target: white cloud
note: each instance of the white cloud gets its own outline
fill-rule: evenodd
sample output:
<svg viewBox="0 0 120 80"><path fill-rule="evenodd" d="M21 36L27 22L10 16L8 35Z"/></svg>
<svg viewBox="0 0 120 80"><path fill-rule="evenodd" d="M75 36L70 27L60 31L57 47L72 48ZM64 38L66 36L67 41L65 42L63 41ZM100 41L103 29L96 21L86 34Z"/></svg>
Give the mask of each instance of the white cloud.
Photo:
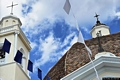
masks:
<svg viewBox="0 0 120 80"><path fill-rule="evenodd" d="M42 40L39 42L42 43L40 48L39 48L43 53L41 59L41 65L48 61L51 56L54 56L54 54L53 54L57 48L59 44L57 40L54 39L53 34L54 33L50 33L50 35L44 40L46 41Z"/></svg>
<svg viewBox="0 0 120 80"><path fill-rule="evenodd" d="M34 65L34 70L39 66L43 65L48 62L54 62L60 59L61 57L62 56L63 56L70 47L71 46L77 41L77 35L76 37L75 33L73 33L67 36L63 42L60 42L59 39L55 38L54 37L52 32L51 31L49 35L45 40L41 40L40 38L40 42L41 46L39 47L39 51L43 52L40 54L42 55L40 59L35 60ZM70 39L73 37L73 38L71 41ZM63 49L61 48L66 47ZM71 45L68 45L69 44Z"/></svg>
<svg viewBox="0 0 120 80"><path fill-rule="evenodd" d="M120 12L118 12L114 15L118 16L119 19L120 17Z"/></svg>
<svg viewBox="0 0 120 80"><path fill-rule="evenodd" d="M56 49L58 48L58 44L59 44L57 40L54 39L53 34L54 33L50 33L48 37L44 40L42 40L40 39L41 46L39 48L40 51L42 51L42 57L40 59L36 60L34 64L34 68L35 68L46 63L46 62L51 60L50 59L52 56L53 58L55 54L54 54Z"/></svg>
<svg viewBox="0 0 120 80"><path fill-rule="evenodd" d="M32 48L33 49L38 46L37 45L35 42L31 42L30 45Z"/></svg>
<svg viewBox="0 0 120 80"><path fill-rule="evenodd" d="M74 19L72 15L72 12L73 11L81 27L84 25L89 24L93 24L95 23L94 14L96 12L101 15L100 19L102 22L106 20L107 20L107 18L111 16L112 17L116 16L116 11L117 7L120 7L118 3L120 3L120 1L118 0L91 0L86 0L82 1L78 0L70 0L71 5L72 5L72 11L70 13L70 15L67 15L63 9L63 8L65 1L65 0L56 1L56 0L25 0L13 0L14 3L18 3L19 5L15 7L14 8L14 14L18 16L19 16L22 21L23 25L27 30L28 31L36 26L43 23L40 23L45 19L48 19L52 25L54 22L58 17L65 18L68 24L69 23L70 25L74 25ZM10 13L10 9L7 9L6 6L9 6L11 4L12 0L2 0L1 3L2 5L1 16L5 16L9 14ZM22 5L23 3L28 5L32 7L32 11L25 16L23 16L21 12L23 8L22 9ZM41 26L41 29L46 29L45 25L43 24L43 26ZM49 28L48 26L47 28Z"/></svg>
<svg viewBox="0 0 120 80"><path fill-rule="evenodd" d="M70 43L70 39L74 36L75 36L75 32L72 33L66 37L63 43L61 43L61 47L63 47Z"/></svg>

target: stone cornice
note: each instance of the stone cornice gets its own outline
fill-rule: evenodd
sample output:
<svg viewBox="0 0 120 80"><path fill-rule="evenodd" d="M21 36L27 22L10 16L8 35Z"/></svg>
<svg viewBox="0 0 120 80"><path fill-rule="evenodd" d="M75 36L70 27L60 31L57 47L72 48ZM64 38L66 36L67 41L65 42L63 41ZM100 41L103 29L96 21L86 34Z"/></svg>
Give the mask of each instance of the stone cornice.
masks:
<svg viewBox="0 0 120 80"><path fill-rule="evenodd" d="M110 67L116 67L120 68L120 57L107 57L103 56L97 59L93 60L93 62L97 70L101 69L103 67L107 67L105 66ZM73 80L80 76L81 76L81 78L85 77L84 73L85 75L85 73L90 74L91 72L92 70L93 72L93 66L91 62L90 62L85 65L79 68L66 76L59 80Z"/></svg>
<svg viewBox="0 0 120 80"><path fill-rule="evenodd" d="M29 41L21 29L17 23L17 25L9 26L4 28L0 28L0 36L9 35L9 34L13 34L17 33L23 41L27 46L26 46L30 52L31 48L30 43Z"/></svg>

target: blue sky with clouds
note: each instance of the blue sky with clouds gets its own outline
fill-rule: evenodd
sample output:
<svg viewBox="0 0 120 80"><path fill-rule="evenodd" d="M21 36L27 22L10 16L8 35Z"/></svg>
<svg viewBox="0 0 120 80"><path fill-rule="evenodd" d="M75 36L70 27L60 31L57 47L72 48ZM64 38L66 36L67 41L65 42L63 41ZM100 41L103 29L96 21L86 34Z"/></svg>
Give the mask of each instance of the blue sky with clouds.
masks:
<svg viewBox="0 0 120 80"><path fill-rule="evenodd" d="M56 63L65 53L73 44L77 42L78 34L78 33L75 26L75 21L71 11L69 15L67 15L63 9L64 3L65 5L65 0L0 0L0 19L5 16L9 15L10 11L10 9L5 7L11 5L12 1L18 4L18 6L15 6L14 9L14 15L15 15L21 19L23 25L21 27L23 31L26 35L29 40L30 40L32 49L30 52L30 59L34 64L34 72L29 74L31 75L31 80L39 80L37 76L37 68L40 68L43 72L43 78L47 73ZM80 28L85 40L91 39L91 35L90 33L91 29L96 22L96 19L94 18L95 12L99 14L100 15L99 20L103 23L109 26L112 34L115 33L120 32L120 0L69 0L71 4L72 8L72 10L77 18L78 24Z"/></svg>

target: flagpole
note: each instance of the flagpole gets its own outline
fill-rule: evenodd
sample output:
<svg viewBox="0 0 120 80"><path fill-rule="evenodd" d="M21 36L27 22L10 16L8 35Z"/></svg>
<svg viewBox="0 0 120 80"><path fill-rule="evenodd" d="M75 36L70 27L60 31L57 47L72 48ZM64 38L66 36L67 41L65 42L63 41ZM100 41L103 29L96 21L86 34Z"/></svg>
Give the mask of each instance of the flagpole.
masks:
<svg viewBox="0 0 120 80"><path fill-rule="evenodd" d="M88 55L93 67L96 74L97 79L100 80L101 80L96 69L94 64L89 53L88 54ZM71 8L72 14L77 24L77 20L73 12L72 7ZM76 27L80 34L80 32L81 32L79 28L79 27L76 26ZM87 47L85 43L82 43L85 45L85 46L87 50Z"/></svg>

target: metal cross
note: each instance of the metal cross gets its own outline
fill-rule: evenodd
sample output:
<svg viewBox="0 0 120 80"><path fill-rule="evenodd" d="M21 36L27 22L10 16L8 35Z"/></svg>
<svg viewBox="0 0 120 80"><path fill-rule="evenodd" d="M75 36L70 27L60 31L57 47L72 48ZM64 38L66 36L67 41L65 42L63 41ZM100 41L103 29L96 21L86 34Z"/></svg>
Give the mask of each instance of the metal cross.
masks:
<svg viewBox="0 0 120 80"><path fill-rule="evenodd" d="M99 21L98 18L98 16L101 16L95 13L95 16L93 16L97 18L97 21Z"/></svg>
<svg viewBox="0 0 120 80"><path fill-rule="evenodd" d="M103 50L100 40L101 35L102 37L101 31L98 31L96 35L97 35L98 43L98 52L104 52L104 48Z"/></svg>
<svg viewBox="0 0 120 80"><path fill-rule="evenodd" d="M19 4L13 4L13 1L11 6L7 6L7 8L11 7L11 15L13 15L13 7Z"/></svg>

